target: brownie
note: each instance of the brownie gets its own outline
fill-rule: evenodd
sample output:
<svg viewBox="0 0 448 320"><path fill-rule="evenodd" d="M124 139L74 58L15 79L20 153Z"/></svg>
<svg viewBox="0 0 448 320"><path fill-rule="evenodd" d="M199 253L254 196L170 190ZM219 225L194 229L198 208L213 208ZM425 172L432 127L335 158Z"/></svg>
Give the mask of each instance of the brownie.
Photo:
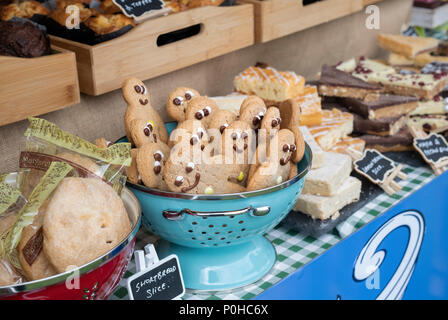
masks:
<svg viewBox="0 0 448 320"><path fill-rule="evenodd" d="M49 54L51 53L50 41L47 35L36 25L30 22L26 21L8 20L10 21L0 21L0 55L28 58L38 57Z"/></svg>

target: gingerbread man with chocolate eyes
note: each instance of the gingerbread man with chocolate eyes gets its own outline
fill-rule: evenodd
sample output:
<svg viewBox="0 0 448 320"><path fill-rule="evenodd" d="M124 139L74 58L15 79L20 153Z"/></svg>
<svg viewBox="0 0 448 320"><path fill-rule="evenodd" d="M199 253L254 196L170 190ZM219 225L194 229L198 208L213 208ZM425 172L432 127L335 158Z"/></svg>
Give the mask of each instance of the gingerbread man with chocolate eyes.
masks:
<svg viewBox="0 0 448 320"><path fill-rule="evenodd" d="M179 123L186 120L186 110L188 103L192 98L200 96L199 92L193 89L185 87L179 87L170 93L166 104L166 108L169 116Z"/></svg>
<svg viewBox="0 0 448 320"><path fill-rule="evenodd" d="M200 97L195 97L190 100L186 109L185 120L194 119L202 122L203 125L207 130L213 114L218 111L219 108L215 101L207 97L202 96Z"/></svg>
<svg viewBox="0 0 448 320"><path fill-rule="evenodd" d="M122 88L122 93L127 105L125 116L125 128L128 139L131 143L135 144L132 133L136 136L146 135L148 138L143 140L152 142L156 139L166 143L168 139L167 131L164 123L159 114L151 106L149 93L144 83L136 78L127 78L124 82Z"/></svg>
<svg viewBox="0 0 448 320"><path fill-rule="evenodd" d="M169 138L168 145L171 148L183 140L187 141L192 146L196 145L196 144L200 145L203 149L208 142L209 138L207 132L203 126L201 121L193 119L189 119L179 123L175 130L172 131Z"/></svg>
<svg viewBox="0 0 448 320"><path fill-rule="evenodd" d="M260 104L256 103L258 104L250 104L245 107L246 108L240 109L240 113L239 120L243 121L249 124L252 129L259 129L261 126L262 121L265 115L267 110L264 104Z"/></svg>
<svg viewBox="0 0 448 320"><path fill-rule="evenodd" d="M247 186L247 190L250 191L267 188L281 183L289 179L291 170L291 166L296 164L291 163L292 155L296 149L294 133L287 129L281 129L271 142L271 149L266 160L259 164L252 164L253 167L250 171Z"/></svg>
<svg viewBox="0 0 448 320"><path fill-rule="evenodd" d="M162 142L156 143L151 143L143 145L142 147L137 149L138 150L136 158L137 169L141 179L145 186L161 190L168 190L165 182L163 178L163 173L165 166L166 162L170 155L170 148L166 144Z"/></svg>

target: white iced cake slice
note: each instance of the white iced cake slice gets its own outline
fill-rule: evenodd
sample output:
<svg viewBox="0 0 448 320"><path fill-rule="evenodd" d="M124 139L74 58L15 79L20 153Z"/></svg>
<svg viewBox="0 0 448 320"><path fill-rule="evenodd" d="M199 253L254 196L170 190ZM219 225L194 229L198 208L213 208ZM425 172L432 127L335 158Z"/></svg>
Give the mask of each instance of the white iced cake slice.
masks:
<svg viewBox="0 0 448 320"><path fill-rule="evenodd" d="M314 219L326 220L337 214L339 210L351 203L359 201L361 190L361 181L354 177L349 176L338 189L337 193L330 197L321 196L306 194L301 194L295 205L294 210L299 211L310 216Z"/></svg>
<svg viewBox="0 0 448 320"><path fill-rule="evenodd" d="M312 165L311 168L313 169L320 168L324 163L325 153L322 149L317 143L306 126L300 126L299 129L300 129L302 134L305 141L309 146L312 152L313 157L312 161Z"/></svg>
<svg viewBox="0 0 448 320"><path fill-rule="evenodd" d="M339 188L343 182L350 174L352 170L352 160L350 156L341 153L325 152L324 163L322 167L310 170L308 174L306 175L304 187L302 193L305 194L310 194L324 196L331 196L338 193Z"/></svg>

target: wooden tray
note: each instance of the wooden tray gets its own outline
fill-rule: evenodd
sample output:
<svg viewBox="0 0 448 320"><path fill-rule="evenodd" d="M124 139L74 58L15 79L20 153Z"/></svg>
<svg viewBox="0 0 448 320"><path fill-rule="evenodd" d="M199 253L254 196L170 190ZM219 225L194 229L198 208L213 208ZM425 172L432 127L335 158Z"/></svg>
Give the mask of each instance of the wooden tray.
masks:
<svg viewBox="0 0 448 320"><path fill-rule="evenodd" d="M80 102L80 97L76 67L75 53L53 46L53 54L46 56L35 58L21 58L5 56L0 56L0 125L4 125L25 119L29 116L36 116L69 106Z"/></svg>
<svg viewBox="0 0 448 320"><path fill-rule="evenodd" d="M52 36L52 43L76 53L81 92L92 95L99 95L120 88L124 79L129 76L134 76L143 80L152 78L248 46L254 44L254 26L253 7L249 3L226 7L202 7L145 21L124 35L109 41L92 46ZM178 35L180 29L197 26L200 33L195 35L160 46L160 41L167 40L171 41L169 33Z"/></svg>
<svg viewBox="0 0 448 320"><path fill-rule="evenodd" d="M361 10L363 6L362 0L324 0L304 6L302 0L241 0L242 2L254 4L255 14L255 38L256 42L265 42L291 34L353 13Z"/></svg>

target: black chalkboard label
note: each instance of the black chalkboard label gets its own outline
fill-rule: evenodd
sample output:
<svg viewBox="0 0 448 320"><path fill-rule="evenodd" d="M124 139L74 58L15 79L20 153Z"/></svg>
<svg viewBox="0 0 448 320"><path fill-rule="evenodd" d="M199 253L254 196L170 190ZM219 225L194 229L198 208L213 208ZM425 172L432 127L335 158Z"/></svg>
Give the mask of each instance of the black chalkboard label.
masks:
<svg viewBox="0 0 448 320"><path fill-rule="evenodd" d="M165 5L164 1L160 0L113 0L114 3L129 17L137 18L151 11L163 9Z"/></svg>
<svg viewBox="0 0 448 320"><path fill-rule="evenodd" d="M135 300L171 300L180 297L185 293L185 289L180 267L177 256L172 255L156 263L147 269L130 277L127 282L128 291L130 299Z"/></svg>
<svg viewBox="0 0 448 320"><path fill-rule="evenodd" d="M448 143L442 135L434 133L432 133L425 138L417 139L419 138L414 139L414 145L417 151L422 155L426 162L436 165L440 162L447 161L448 159Z"/></svg>
<svg viewBox="0 0 448 320"><path fill-rule="evenodd" d="M368 178L372 182L377 184L384 183L390 172L391 172L395 169L395 165L393 161L382 154L376 150L371 149L367 149L364 154L363 158L354 162L355 166L355 170L364 176Z"/></svg>

